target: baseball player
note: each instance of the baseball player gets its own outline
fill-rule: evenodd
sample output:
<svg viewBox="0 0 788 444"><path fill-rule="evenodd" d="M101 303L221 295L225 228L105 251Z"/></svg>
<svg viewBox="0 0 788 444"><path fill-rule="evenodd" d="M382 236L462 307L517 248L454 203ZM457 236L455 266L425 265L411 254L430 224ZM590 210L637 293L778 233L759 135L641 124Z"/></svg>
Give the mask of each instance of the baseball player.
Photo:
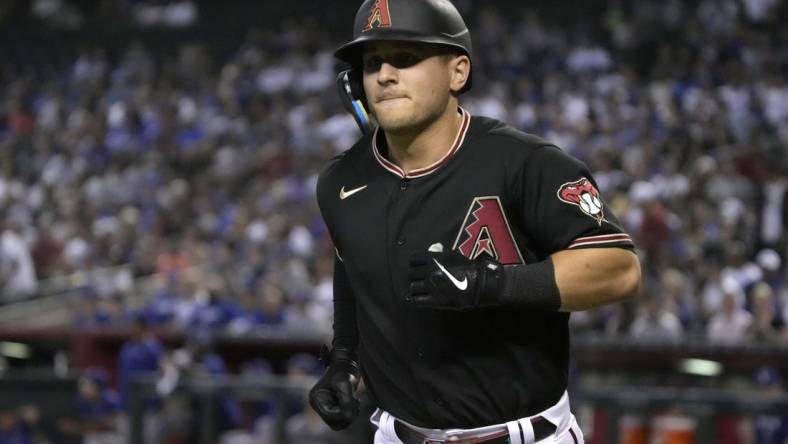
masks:
<svg viewBox="0 0 788 444"><path fill-rule="evenodd" d="M356 14L353 40L339 48L335 55L353 68L340 74L341 95L366 134L353 147L330 161L318 180L317 200L336 249L334 284L334 335L327 371L310 392L310 404L333 429L347 428L359 412L354 390L361 377L380 406L370 419L377 427L375 444L476 443L583 443L583 436L571 412L566 391L569 353L568 312L588 309L632 297L640 284L640 268L631 240L605 204L586 166L539 137L522 133L496 120L471 115L458 104L459 95L471 88L472 54L470 34L460 14L448 0L366 0Z"/></svg>

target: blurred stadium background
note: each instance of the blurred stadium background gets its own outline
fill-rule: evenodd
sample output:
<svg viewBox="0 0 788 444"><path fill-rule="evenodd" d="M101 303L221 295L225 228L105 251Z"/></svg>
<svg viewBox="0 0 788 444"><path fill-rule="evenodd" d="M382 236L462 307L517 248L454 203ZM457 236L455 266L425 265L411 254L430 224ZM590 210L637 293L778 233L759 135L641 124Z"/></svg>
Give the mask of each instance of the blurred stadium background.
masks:
<svg viewBox="0 0 788 444"><path fill-rule="evenodd" d="M333 48L349 38L358 1L0 0L0 443L186 443L261 444L369 443L371 431L363 416L348 433L331 433L305 405L305 392L322 370L315 357L320 345L330 339L332 248L314 202L315 176L325 160L350 146L359 133L335 96ZM785 444L788 440L788 328L788 36L788 7L782 0L585 0L581 2L456 0L474 36L474 88L462 101L471 112L500 118L553 141L591 166L602 192L638 244L646 282L637 300L572 316L573 356L570 393L589 444L723 443ZM367 412L375 402L364 394Z"/></svg>

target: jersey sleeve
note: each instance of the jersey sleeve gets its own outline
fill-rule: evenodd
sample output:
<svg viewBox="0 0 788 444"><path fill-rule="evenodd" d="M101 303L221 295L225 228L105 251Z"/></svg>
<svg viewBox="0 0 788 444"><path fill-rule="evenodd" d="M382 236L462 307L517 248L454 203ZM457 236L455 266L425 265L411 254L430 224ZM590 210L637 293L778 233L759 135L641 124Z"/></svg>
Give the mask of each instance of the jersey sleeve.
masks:
<svg viewBox="0 0 788 444"><path fill-rule="evenodd" d="M334 232L334 226L332 214L332 205L329 198L331 183L331 174L336 165L336 158L331 160L318 177L316 185L316 197L319 209L323 220L325 224L332 242L336 250L337 255L341 257L341 247L337 242L337 238Z"/></svg>
<svg viewBox="0 0 788 444"><path fill-rule="evenodd" d="M552 145L546 145L537 149L529 156L522 175L522 210L521 219L525 225L526 232L542 253L548 255L560 250L582 248L619 247L634 250L634 245L629 235L625 233L615 216L605 203L586 165Z"/></svg>
<svg viewBox="0 0 788 444"><path fill-rule="evenodd" d="M330 182L329 173L335 164L331 163L318 179L316 192L319 208L335 248L336 253L334 266L333 287L333 298L334 314L333 329L334 337L332 343L332 347L356 350L358 343L358 332L356 314L356 303L350 280L341 257L341 246L337 244L336 237L333 233L333 227L331 215L331 205L327 195L327 187Z"/></svg>

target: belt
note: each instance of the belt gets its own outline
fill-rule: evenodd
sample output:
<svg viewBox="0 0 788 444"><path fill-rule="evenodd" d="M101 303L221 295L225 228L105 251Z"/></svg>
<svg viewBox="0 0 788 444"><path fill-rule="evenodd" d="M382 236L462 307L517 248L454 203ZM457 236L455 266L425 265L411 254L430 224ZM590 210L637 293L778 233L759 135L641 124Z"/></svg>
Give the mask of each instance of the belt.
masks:
<svg viewBox="0 0 788 444"><path fill-rule="evenodd" d="M477 443L494 444L510 444L508 429L482 436L458 441L444 441L431 439L423 434L409 427L405 424L398 420L394 420L394 429L398 438L405 444L438 444L442 443L461 444L473 444ZM546 438L556 432L556 426L541 416L537 416L530 419L534 432L534 441L537 442Z"/></svg>

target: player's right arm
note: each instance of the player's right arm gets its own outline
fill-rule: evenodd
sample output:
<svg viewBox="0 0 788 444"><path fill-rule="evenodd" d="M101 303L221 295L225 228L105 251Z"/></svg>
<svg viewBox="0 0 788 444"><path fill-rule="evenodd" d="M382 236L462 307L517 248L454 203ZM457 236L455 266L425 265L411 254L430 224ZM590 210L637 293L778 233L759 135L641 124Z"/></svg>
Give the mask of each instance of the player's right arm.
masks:
<svg viewBox="0 0 788 444"><path fill-rule="evenodd" d="M336 184L339 174L338 169L342 154L330 161L325 169L318 178L316 190L317 200L319 208L335 248L334 272L333 281L333 298L334 312L333 331L334 335L332 345L334 349L342 349L351 351L355 354L358 344L358 332L356 316L356 303L350 280L342 258L342 248L336 235L336 220L334 216L337 201L336 194L340 187Z"/></svg>
<svg viewBox="0 0 788 444"><path fill-rule="evenodd" d="M332 350L325 350L323 358L328 366L326 372L310 391L309 396L310 405L333 430L340 430L349 426L359 413L359 403L355 395L360 375L357 356L358 334L355 299L350 281L340 254L340 246L335 243L336 251L333 284L333 299L334 313ZM318 203L330 234L332 231L332 222L326 198L326 189L330 188L328 175L335 163L332 163L320 177L317 186Z"/></svg>
<svg viewBox="0 0 788 444"><path fill-rule="evenodd" d="M333 290L333 301L334 311L333 332L334 334L332 344L333 349L341 349L353 351L354 354L358 345L358 334L355 299L345 267L338 253L336 254L334 267Z"/></svg>

